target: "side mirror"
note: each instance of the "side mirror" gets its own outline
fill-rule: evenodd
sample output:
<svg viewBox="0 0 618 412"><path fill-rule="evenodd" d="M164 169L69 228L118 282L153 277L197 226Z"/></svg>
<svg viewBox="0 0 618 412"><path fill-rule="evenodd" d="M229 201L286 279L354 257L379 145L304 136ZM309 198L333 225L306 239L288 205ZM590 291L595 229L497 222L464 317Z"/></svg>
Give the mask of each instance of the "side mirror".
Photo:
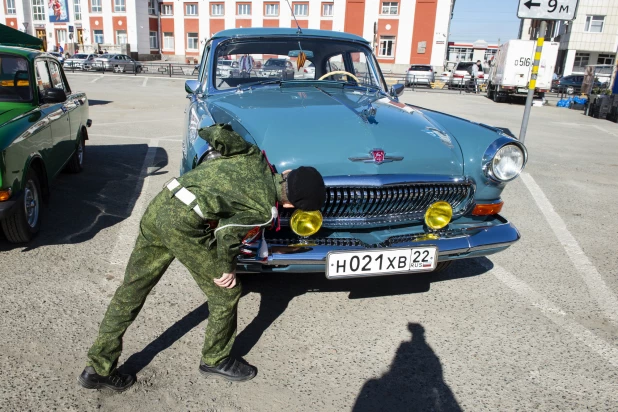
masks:
<svg viewBox="0 0 618 412"><path fill-rule="evenodd" d="M68 99L64 90L59 88L51 88L45 90L41 92L41 99L43 103L62 103Z"/></svg>
<svg viewBox="0 0 618 412"><path fill-rule="evenodd" d="M199 81L195 80L186 80L185 85L185 91L189 94L193 94L199 89L200 85L201 85Z"/></svg>
<svg viewBox="0 0 618 412"><path fill-rule="evenodd" d="M404 91L404 85L400 84L394 84L391 88L390 94L394 97L397 97L402 95Z"/></svg>

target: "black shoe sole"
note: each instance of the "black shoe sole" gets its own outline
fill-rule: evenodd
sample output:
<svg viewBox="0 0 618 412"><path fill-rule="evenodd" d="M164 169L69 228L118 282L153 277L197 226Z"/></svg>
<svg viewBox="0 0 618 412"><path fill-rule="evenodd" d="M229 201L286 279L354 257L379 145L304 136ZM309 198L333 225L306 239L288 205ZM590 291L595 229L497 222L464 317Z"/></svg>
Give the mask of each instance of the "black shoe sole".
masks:
<svg viewBox="0 0 618 412"><path fill-rule="evenodd" d="M103 383L98 383L100 382L95 383L88 381L84 380L80 375L78 378L78 383L83 387L87 389L107 389L119 393L123 392L127 390L132 387L135 381L131 382L131 384L125 387L121 388L115 387L115 386Z"/></svg>
<svg viewBox="0 0 618 412"><path fill-rule="evenodd" d="M253 379L258 374L254 373L253 375L240 377L232 377L224 375L219 373L209 372L205 371L200 368L199 370L202 375L208 378L218 378L223 379L227 381L234 382L245 382Z"/></svg>

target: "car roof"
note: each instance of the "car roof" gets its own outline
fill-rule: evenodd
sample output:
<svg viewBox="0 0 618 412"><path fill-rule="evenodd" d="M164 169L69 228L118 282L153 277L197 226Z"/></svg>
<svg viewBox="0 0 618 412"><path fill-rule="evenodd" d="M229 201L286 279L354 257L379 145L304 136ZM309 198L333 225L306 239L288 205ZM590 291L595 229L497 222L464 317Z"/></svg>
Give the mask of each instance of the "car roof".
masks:
<svg viewBox="0 0 618 412"><path fill-rule="evenodd" d="M9 46L4 46L0 45L0 53L4 53L18 55L22 57L25 57L29 59L33 59L39 55L43 54L47 54L47 53L33 49L17 47Z"/></svg>
<svg viewBox="0 0 618 412"><path fill-rule="evenodd" d="M243 28L241 29L227 29L214 34L211 39L229 38L232 37L249 37L272 36L287 36L310 37L318 37L336 39L357 41L369 44L367 40L362 37L349 33L323 30L307 29L302 29L302 33L298 33L298 28Z"/></svg>

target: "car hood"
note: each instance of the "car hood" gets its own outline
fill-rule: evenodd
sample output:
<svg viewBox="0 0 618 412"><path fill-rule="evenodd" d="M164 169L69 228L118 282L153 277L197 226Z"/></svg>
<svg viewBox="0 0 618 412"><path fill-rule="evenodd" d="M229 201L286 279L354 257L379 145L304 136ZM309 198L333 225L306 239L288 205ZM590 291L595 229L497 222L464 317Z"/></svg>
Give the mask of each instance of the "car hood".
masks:
<svg viewBox="0 0 618 412"><path fill-rule="evenodd" d="M25 113L29 112L32 108L31 104L17 103L6 103L0 102L0 127L1 127L8 122Z"/></svg>
<svg viewBox="0 0 618 412"><path fill-rule="evenodd" d="M266 151L270 161L281 171L304 165L315 166L323 175L390 174L427 174L461 176L463 172L463 157L457 140L418 110L382 96L349 89L306 87L265 87L255 90L208 97L208 108L216 123L229 123L242 126L261 148ZM375 148L385 151L386 160L392 156L401 160L376 164L371 153ZM353 161L349 158L366 158L372 162Z"/></svg>

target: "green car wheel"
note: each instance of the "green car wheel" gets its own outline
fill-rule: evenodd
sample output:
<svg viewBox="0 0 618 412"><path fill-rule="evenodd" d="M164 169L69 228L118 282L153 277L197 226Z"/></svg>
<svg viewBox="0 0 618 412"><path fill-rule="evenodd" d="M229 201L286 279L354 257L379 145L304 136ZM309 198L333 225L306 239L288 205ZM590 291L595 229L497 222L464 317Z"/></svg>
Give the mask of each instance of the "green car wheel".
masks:
<svg viewBox="0 0 618 412"><path fill-rule="evenodd" d="M2 228L8 241L12 243L22 243L30 241L33 236L39 231L40 225L40 220L42 196L41 187L38 176L33 169L29 170L24 188L24 194L21 206L17 208L16 212L2 221Z"/></svg>

